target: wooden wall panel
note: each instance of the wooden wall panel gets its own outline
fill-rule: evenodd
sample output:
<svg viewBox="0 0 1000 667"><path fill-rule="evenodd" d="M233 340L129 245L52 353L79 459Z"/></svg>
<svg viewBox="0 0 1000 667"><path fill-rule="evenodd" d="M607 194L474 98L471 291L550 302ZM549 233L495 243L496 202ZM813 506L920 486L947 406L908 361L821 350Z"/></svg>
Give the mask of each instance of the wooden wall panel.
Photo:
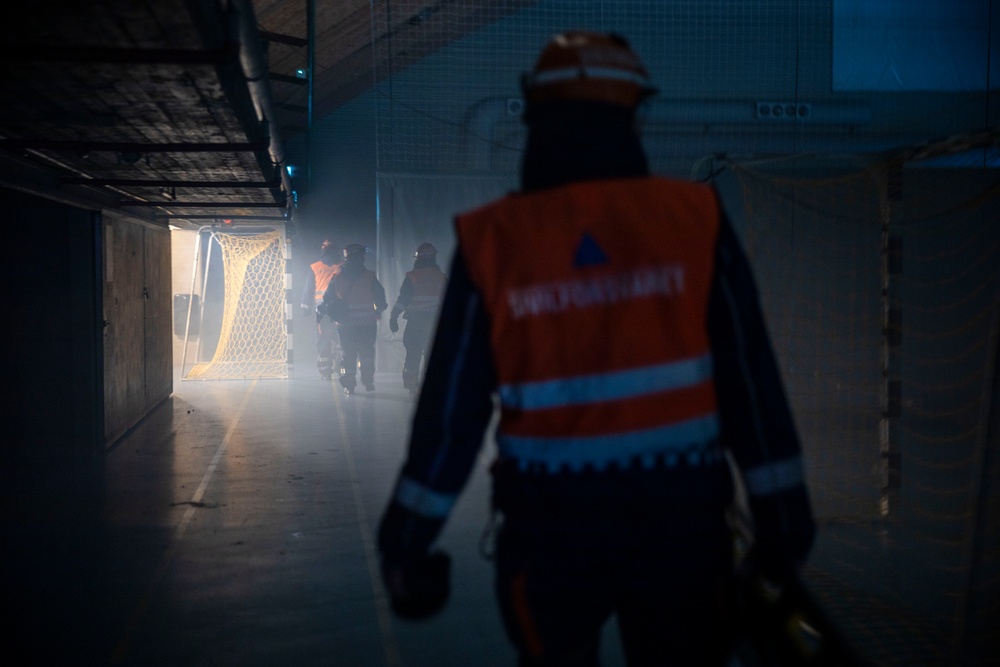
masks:
<svg viewBox="0 0 1000 667"><path fill-rule="evenodd" d="M172 280L171 242L169 230L144 227L145 257L145 376L145 401L150 407L172 394L173 373L172 308Z"/></svg>
<svg viewBox="0 0 1000 667"><path fill-rule="evenodd" d="M145 322L145 227L114 215L104 215L104 377L105 399L105 444L111 444L136 423L146 413L145 349L146 345Z"/></svg>

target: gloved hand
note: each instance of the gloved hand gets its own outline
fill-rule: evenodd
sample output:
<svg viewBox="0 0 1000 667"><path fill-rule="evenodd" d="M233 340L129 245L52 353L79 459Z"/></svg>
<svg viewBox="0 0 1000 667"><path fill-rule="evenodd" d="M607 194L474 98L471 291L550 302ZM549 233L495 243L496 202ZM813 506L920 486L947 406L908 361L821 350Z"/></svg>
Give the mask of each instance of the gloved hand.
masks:
<svg viewBox="0 0 1000 667"><path fill-rule="evenodd" d="M383 563L382 570L383 580L388 591L393 612L401 618L409 620L424 620L438 613L446 604L450 591L450 556L442 551L434 551L415 562L404 565L400 564Z"/></svg>
<svg viewBox="0 0 1000 667"><path fill-rule="evenodd" d="M394 313L390 318L389 325L390 331L395 334L399 329L397 316Z"/></svg>
<svg viewBox="0 0 1000 667"><path fill-rule="evenodd" d="M796 575L799 564L790 559L786 553L779 549L772 549L765 545L755 544L750 548L741 566L744 576L751 580L763 579L772 585L781 586L793 579Z"/></svg>
<svg viewBox="0 0 1000 667"><path fill-rule="evenodd" d="M777 493L750 498L750 504L754 519L754 539L746 560L761 575L776 583L792 578L799 566L806 561L815 538L815 526L807 493L803 486L796 486Z"/></svg>

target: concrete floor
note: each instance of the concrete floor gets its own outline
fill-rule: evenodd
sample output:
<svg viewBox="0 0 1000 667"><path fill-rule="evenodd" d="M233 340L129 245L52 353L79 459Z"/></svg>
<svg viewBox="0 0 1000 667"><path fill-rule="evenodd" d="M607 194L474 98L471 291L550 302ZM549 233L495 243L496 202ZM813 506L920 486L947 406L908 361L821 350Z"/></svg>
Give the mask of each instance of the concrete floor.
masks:
<svg viewBox="0 0 1000 667"><path fill-rule="evenodd" d="M504 637L493 600L491 564L478 554L478 543L487 519L488 482L484 466L478 467L440 542L453 556L453 595L448 607L437 618L417 624L393 620L379 579L374 534L404 452L413 403L396 376L377 376L375 393L344 397L337 384L317 379L175 382L175 394L98 462L67 461L59 457L19 463L4 470L3 500L5 632L8 655L24 654L23 664L207 665L512 666L516 660ZM608 667L623 664L613 626L607 629L604 663Z"/></svg>
<svg viewBox="0 0 1000 667"><path fill-rule="evenodd" d="M1 596L5 655L19 655L18 665L264 666L509 667L517 661L503 633L492 595L492 565L477 551L487 521L489 444L439 543L453 555L452 599L441 615L420 624L393 619L379 577L374 535L404 454L414 402L396 374L378 374L376 391L348 397L310 368L290 380L175 381L174 394L120 442L96 460L71 460L63 452L43 450L31 459L8 459L0 469ZM824 522L804 577L844 633L880 667L941 667L948 660L948 625L908 616L899 590L927 585L898 567L908 542L893 546L893 535L866 524ZM616 628L607 624L602 650L603 667L623 666Z"/></svg>

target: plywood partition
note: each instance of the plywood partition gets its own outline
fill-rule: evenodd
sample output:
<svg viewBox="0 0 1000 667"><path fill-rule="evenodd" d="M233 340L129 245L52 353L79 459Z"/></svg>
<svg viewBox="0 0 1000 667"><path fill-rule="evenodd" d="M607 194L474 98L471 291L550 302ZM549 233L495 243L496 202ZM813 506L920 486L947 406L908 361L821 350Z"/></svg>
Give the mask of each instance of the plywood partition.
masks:
<svg viewBox="0 0 1000 667"><path fill-rule="evenodd" d="M103 219L104 327L104 353L105 445L111 445L172 391L170 263L170 239L168 229L135 222L114 214L104 214Z"/></svg>

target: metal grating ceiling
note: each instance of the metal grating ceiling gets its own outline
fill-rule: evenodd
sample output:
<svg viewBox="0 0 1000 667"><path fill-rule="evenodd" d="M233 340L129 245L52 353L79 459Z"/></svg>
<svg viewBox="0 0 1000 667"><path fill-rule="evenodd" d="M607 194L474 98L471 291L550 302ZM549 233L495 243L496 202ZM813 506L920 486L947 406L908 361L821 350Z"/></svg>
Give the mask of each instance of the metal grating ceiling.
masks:
<svg viewBox="0 0 1000 667"><path fill-rule="evenodd" d="M149 221L193 228L224 217L272 224L291 221L295 207L290 180L284 170L286 141L303 138L310 124L335 110L376 83L500 15L534 3L529 0L509 0L498 5L487 0L390 0L385 16L375 22L372 0L100 0L59 0L55 2L19 4L18 16L0 26L0 185L91 208L114 209ZM392 38L395 56L390 62L378 44ZM307 68L313 62L312 95L299 71Z"/></svg>
<svg viewBox="0 0 1000 667"><path fill-rule="evenodd" d="M4 24L0 48L0 184L81 205L117 209L137 217L186 225L201 225L206 219L233 218L288 220L292 211L280 140L268 119L273 117L265 60L249 2L232 2L226 7L209 0L106 0L102 2L66 2L28 6L21 20Z"/></svg>

